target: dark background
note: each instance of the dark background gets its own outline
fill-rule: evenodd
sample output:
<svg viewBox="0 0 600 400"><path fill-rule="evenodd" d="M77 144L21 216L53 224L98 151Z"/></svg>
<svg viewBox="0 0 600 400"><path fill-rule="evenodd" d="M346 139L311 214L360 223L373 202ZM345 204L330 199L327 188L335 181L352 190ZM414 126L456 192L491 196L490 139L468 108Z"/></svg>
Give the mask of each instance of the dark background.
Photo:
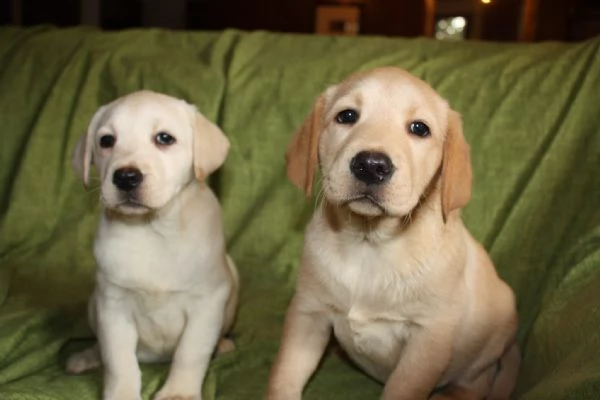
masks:
<svg viewBox="0 0 600 400"><path fill-rule="evenodd" d="M424 35L425 0L334 0L330 1L312 0L1 0L0 24L14 23L25 26L48 23L63 27L82 24L82 8L98 2L96 22L91 24L108 30L150 26L180 29L213 30L232 28L247 30L267 30L283 32L314 33L314 20L316 7L321 4L333 3L358 4L361 8L360 34L368 34L412 37ZM582 40L600 34L600 0L537 0L536 26L532 40L560 40L569 41ZM482 5L482 24L478 39L506 41L519 40L519 30L524 0L493 0L490 4ZM457 9L466 4L472 9L472 0L436 0L436 10Z"/></svg>

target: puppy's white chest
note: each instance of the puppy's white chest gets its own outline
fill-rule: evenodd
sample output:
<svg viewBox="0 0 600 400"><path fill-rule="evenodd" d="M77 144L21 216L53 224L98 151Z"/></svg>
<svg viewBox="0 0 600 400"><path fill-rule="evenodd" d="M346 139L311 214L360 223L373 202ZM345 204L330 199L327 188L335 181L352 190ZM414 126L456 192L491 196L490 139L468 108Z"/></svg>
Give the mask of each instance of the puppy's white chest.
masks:
<svg viewBox="0 0 600 400"><path fill-rule="evenodd" d="M407 322L389 319L383 316L379 316L363 311L356 307L351 309L346 315L339 313L334 314L332 321L335 336L350 357L376 379L385 381L396 364L408 336L408 327Z"/></svg>
<svg viewBox="0 0 600 400"><path fill-rule="evenodd" d="M318 274L320 282L324 285L325 293L319 299L332 311L331 319L335 336L349 356L370 375L381 381L385 381L395 366L408 339L413 306L402 301L402 293L406 289L398 278L395 268L400 260L385 256L391 254L368 244L358 243L351 247L339 247L337 253L330 253L328 258L316 257L314 273Z"/></svg>
<svg viewBox="0 0 600 400"><path fill-rule="evenodd" d="M120 287L153 292L162 292L187 290L193 287L197 280L202 278L198 267L208 262L211 252L210 248L202 252L202 246L184 246L182 241L175 239L180 233L175 232L167 238L145 227L130 227L126 229L110 226L101 226L95 248L95 253L98 264L99 272L107 276L110 282Z"/></svg>

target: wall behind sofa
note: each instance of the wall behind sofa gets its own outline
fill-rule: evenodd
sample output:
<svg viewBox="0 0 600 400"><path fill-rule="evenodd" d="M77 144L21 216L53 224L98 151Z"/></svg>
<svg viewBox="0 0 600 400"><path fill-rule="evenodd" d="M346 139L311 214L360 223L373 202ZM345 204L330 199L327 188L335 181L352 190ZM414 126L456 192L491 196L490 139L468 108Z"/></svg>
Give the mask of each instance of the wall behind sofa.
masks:
<svg viewBox="0 0 600 400"><path fill-rule="evenodd" d="M6 9L18 5L21 10L18 24L28 26L43 23L50 23L59 26L69 26L78 25L83 7L98 4L98 25L106 29L120 29L143 26L159 26L178 29L220 30L227 28L250 30L260 29L283 32L310 33L314 32L314 23L316 0L70 0L10 0L3 2ZM417 36L423 34L422 25L424 7L421 1L407 0L373 0L365 1L357 0L363 9L361 24L361 33L400 36ZM5 17L0 23L9 23L9 19ZM9 15L15 11L11 10L4 15ZM177 14L181 14L182 18L177 18Z"/></svg>
<svg viewBox="0 0 600 400"><path fill-rule="evenodd" d="M485 40L504 41L518 41L524 5L528 3L535 4L535 20L531 40L583 40L600 34L600 0L485 0L490 3L482 7L482 0L52 0L2 0L0 11L0 24L12 23L28 26L47 22L59 26L70 26L84 23L99 26L105 29L120 29L145 26L154 26L179 29L214 30L233 28L248 30L266 30L283 32L314 33L316 6L334 2L355 5L361 8L360 34L368 34L413 37L425 34L425 5L428 1L440 10L449 8L453 4L468 4L471 9L478 4L483 14L481 28L475 37Z"/></svg>

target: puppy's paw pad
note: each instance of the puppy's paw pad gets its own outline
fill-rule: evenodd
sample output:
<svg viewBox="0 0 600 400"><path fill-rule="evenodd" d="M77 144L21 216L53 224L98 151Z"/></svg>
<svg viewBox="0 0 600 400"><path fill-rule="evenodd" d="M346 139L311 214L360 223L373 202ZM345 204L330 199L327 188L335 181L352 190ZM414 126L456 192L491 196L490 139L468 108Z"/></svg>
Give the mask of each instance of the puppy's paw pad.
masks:
<svg viewBox="0 0 600 400"><path fill-rule="evenodd" d="M79 374L87 370L87 362L84 360L80 358L76 357L70 357L67 361L66 366L65 368L67 373L72 374Z"/></svg>
<svg viewBox="0 0 600 400"><path fill-rule="evenodd" d="M234 350L235 348L235 344L232 339L222 338L219 342L217 346L216 353L217 356Z"/></svg>
<svg viewBox="0 0 600 400"><path fill-rule="evenodd" d="M73 374L77 374L82 373L88 370L96 368L100 366L100 359L95 348L91 348L78 353L73 354L68 358L65 369L69 373Z"/></svg>

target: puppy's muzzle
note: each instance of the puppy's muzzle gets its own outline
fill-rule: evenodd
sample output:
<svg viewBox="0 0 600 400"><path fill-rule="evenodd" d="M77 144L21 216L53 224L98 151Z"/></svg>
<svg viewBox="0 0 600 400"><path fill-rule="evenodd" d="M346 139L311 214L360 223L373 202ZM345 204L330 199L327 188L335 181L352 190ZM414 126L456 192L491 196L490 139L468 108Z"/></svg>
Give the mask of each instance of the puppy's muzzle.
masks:
<svg viewBox="0 0 600 400"><path fill-rule="evenodd" d="M142 183L143 179L143 175L139 169L135 168L128 167L126 168L121 168L114 171L112 181L117 188L122 191L129 192L134 190Z"/></svg>
<svg viewBox="0 0 600 400"><path fill-rule="evenodd" d="M354 156L350 162L350 170L356 179L368 185L376 185L383 184L391 178L395 170L395 167L387 154L381 152L361 151Z"/></svg>

